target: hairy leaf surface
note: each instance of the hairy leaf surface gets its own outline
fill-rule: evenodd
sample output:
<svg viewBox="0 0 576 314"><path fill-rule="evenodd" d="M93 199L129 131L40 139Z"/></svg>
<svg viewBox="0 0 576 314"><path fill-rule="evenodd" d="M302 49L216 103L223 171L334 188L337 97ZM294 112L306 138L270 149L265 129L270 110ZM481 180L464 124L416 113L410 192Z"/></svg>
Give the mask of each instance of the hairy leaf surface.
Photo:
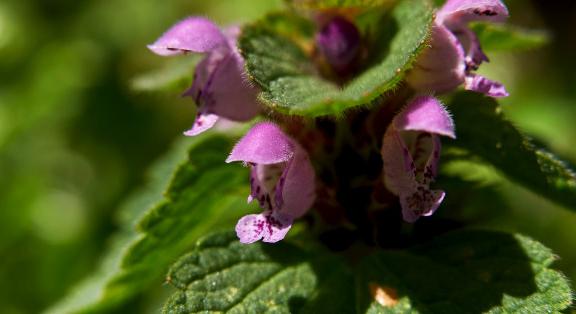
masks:
<svg viewBox="0 0 576 314"><path fill-rule="evenodd" d="M266 19L245 27L239 41L239 46L246 61L248 74L262 89L261 98L269 107L285 113L310 116L337 115L350 108L368 105L377 98L394 89L404 76L405 71L410 68L414 60L425 45L430 30L433 10L426 0L404 0L395 7L392 14L397 30L390 41L387 52L382 54L372 65L343 87L320 77L310 57L310 43L302 43L289 32L280 32L268 23ZM299 29L300 25L293 25L293 30ZM381 40L386 40L384 34Z"/></svg>
<svg viewBox="0 0 576 314"><path fill-rule="evenodd" d="M328 254L315 254L285 243L270 245L259 243L248 245L241 244L233 233L222 233L213 235L200 241L194 251L182 257L171 269L168 276L169 282L179 289L167 302L163 312L173 314L209 312L244 313L349 313L353 311L354 295L349 284L352 280L351 274L345 269L343 263Z"/></svg>
<svg viewBox="0 0 576 314"><path fill-rule="evenodd" d="M546 247L524 236L485 231L463 231L443 236L422 245L401 251L378 251L358 262L359 257L356 253L349 264L335 255L321 250L307 250L285 243L270 245L260 243L245 245L239 243L233 234L216 234L199 241L195 250L181 258L170 270L167 280L178 290L164 306L164 313L177 314L214 312L227 313L434 313L472 313L489 312L521 313L533 308L540 312L553 312L567 308L571 302L571 293L567 280L559 273L549 268L555 257Z"/></svg>

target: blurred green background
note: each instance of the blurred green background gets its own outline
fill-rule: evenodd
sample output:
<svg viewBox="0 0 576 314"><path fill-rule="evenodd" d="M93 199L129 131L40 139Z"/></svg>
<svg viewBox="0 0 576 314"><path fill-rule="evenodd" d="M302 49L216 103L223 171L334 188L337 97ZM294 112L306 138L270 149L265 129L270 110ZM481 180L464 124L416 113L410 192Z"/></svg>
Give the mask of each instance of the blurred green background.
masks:
<svg viewBox="0 0 576 314"><path fill-rule="evenodd" d="M161 1L157 0L2 0L0 7L0 313L37 313L65 295L75 283L94 269L117 226L116 212L123 200L141 185L151 162L160 157L192 122L194 110L191 101L178 97L187 82L173 80L178 74L161 70L177 62L181 63L180 71L192 71L193 62L181 59L169 60L153 55L145 47L176 21L188 15L203 14L222 24L246 21L280 5L280 0ZM556 2L553 7L544 0L510 0L511 23L529 28L546 29L552 37L550 43L542 49L518 52L490 53L492 61L481 71L505 83L512 95L503 101L509 116L518 127L546 143L567 160L576 163L576 57L576 2ZM557 266L576 282L576 216L490 173L472 174L489 177L506 204L503 208L488 209L479 201L475 215L477 225L521 232L540 240L562 257ZM162 72L167 85L172 85L171 92L141 91L150 85L148 73ZM157 312L159 305L142 296L134 300L123 312Z"/></svg>

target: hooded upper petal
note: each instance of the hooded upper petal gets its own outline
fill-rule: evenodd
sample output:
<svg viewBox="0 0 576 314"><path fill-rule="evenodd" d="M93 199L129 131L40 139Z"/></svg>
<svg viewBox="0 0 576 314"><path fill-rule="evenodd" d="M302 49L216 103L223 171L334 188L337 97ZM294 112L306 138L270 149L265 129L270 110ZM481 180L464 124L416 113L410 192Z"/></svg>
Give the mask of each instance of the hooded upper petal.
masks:
<svg viewBox="0 0 576 314"><path fill-rule="evenodd" d="M279 127L273 123L269 122L263 122L257 124L249 130L247 134L235 145L226 162L241 161L248 163L261 164L275 164L289 161L294 156L295 146L293 142L289 137L285 135Z"/></svg>
<svg viewBox="0 0 576 314"><path fill-rule="evenodd" d="M452 118L440 101L431 96L420 96L413 99L394 119L393 124L395 129L399 131L418 131L441 135L455 138L454 125Z"/></svg>
<svg viewBox="0 0 576 314"><path fill-rule="evenodd" d="M173 26L167 31L155 42L147 47L157 55L167 56L181 54L187 52L206 53L214 50L220 47L227 47L227 39L217 26L211 20L201 17L189 17L179 22Z"/></svg>
<svg viewBox="0 0 576 314"><path fill-rule="evenodd" d="M437 21L451 29L460 28L466 26L469 22L476 21L480 21L501 22L505 21L509 14L505 5L499 0L448 0L444 5L437 13Z"/></svg>

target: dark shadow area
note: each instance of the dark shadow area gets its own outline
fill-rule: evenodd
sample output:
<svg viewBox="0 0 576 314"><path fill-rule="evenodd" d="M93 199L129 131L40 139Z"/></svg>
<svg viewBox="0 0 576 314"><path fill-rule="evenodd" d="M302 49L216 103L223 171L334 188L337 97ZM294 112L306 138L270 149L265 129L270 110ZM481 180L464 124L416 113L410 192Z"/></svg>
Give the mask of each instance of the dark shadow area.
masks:
<svg viewBox="0 0 576 314"><path fill-rule="evenodd" d="M397 295L397 301L406 296L410 299L411 307L421 313L482 313L501 305L503 295L524 298L538 291L530 263L530 258L516 238L509 234L485 231L465 231L452 233L446 236L437 238L425 244L404 251L383 251L375 254L363 262L356 273L356 279L360 284L361 308L365 311L374 301L374 297L370 292L375 286Z"/></svg>
<svg viewBox="0 0 576 314"><path fill-rule="evenodd" d="M298 264L308 264L311 268L316 278L316 290L309 299L298 296L293 297L288 300L288 305L291 313L356 313L356 295L354 287L354 277L350 268L339 256L323 250L314 250L304 249L285 242L281 244L267 245L263 245L263 251L268 255L270 259L287 267Z"/></svg>
<svg viewBox="0 0 576 314"><path fill-rule="evenodd" d="M544 286L538 287L530 261L536 262L543 258L537 248L529 248L512 235L494 231L460 231L448 234L411 248L403 250L383 250L362 252L367 255L362 261L354 265L346 264L341 256L321 251L311 251L297 247L287 243L263 246L263 250L271 260L286 266L305 263L311 266L316 277L316 291L310 301L297 296L288 301L291 313L364 313L371 307L379 308L383 293L389 302L406 306L404 298L408 298L410 303L409 309L424 313L482 313L502 305L503 296L526 298L540 290L546 290Z"/></svg>
<svg viewBox="0 0 576 314"><path fill-rule="evenodd" d="M443 207L438 210L434 217L446 219L454 219L468 226L478 225L495 222L505 214L511 212L510 206L505 198L499 191L499 186L476 180L466 180L460 177L454 176L440 175L437 181L436 185L446 191L446 197L443 203ZM443 158L445 165L457 159L451 158Z"/></svg>

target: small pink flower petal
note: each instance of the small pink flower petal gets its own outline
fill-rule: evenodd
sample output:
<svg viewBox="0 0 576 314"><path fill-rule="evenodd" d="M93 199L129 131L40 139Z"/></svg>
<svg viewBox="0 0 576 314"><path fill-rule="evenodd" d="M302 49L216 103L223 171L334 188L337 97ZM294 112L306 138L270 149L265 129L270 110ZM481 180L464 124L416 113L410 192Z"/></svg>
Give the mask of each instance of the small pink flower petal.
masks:
<svg viewBox="0 0 576 314"><path fill-rule="evenodd" d="M173 26L167 31L155 42L147 47L157 55L168 56L180 54L187 52L206 53L214 50L220 47L227 47L227 41L225 37L218 27L211 20L201 17L189 17L179 22Z"/></svg>
<svg viewBox="0 0 576 314"><path fill-rule="evenodd" d="M281 177L278 183L279 190L281 194L275 196L279 199L276 203L281 202L282 206L280 210L281 212L289 215L294 218L298 218L304 215L312 206L316 198L315 171L307 153L303 148L296 144L297 147L293 158L287 166L286 172L285 176Z"/></svg>
<svg viewBox="0 0 576 314"><path fill-rule="evenodd" d="M261 164L275 164L289 161L294 155L295 146L291 139L283 133L281 129L273 123L269 122L263 122L257 124L249 130L247 134L235 145L226 162L241 161L248 163Z"/></svg>
<svg viewBox="0 0 576 314"><path fill-rule="evenodd" d="M211 112L234 121L248 121L255 117L260 111L260 105L257 100L257 89L249 83L244 74L244 63L242 58L237 52L231 52L227 57L220 62L214 71L209 82L204 86L203 91L205 96L203 105Z"/></svg>
<svg viewBox="0 0 576 314"><path fill-rule="evenodd" d="M408 132L398 132L393 127L389 127L384 136L381 153L383 162L384 178L385 185L390 191L396 195L411 194L418 190L419 186L427 187L435 178L440 155L441 143L439 137L433 134L422 132L410 132L413 137L408 144L405 139Z"/></svg>
<svg viewBox="0 0 576 314"><path fill-rule="evenodd" d="M448 0L441 9L437 12L437 16L436 20L451 29L456 29L464 27L470 22L475 21L479 21L502 22L506 20L509 14L505 5L499 0Z"/></svg>
<svg viewBox="0 0 576 314"><path fill-rule="evenodd" d="M498 98L510 96L506 90L503 84L488 79L482 76L473 74L466 77L465 84L465 89L477 92L482 93L488 96Z"/></svg>
<svg viewBox="0 0 576 314"><path fill-rule="evenodd" d="M454 124L450 115L443 105L435 98L431 96L420 96L413 99L394 119L393 123L395 128L399 131L418 131L441 135L455 138L454 128Z"/></svg>
<svg viewBox="0 0 576 314"><path fill-rule="evenodd" d="M381 153L383 162L384 181L387 188L391 192L396 195L400 195L404 191L414 191L417 184L415 170L416 172L416 167L413 163L410 151L409 151L397 130L391 125L387 130L384 135Z"/></svg>
<svg viewBox="0 0 576 314"><path fill-rule="evenodd" d="M185 132L184 131L184 135L189 136L195 136L209 129L217 122L219 117L217 115L211 114L206 114L200 113L197 117L191 129Z"/></svg>
<svg viewBox="0 0 576 314"><path fill-rule="evenodd" d="M423 51L419 57L414 67L407 75L406 79L409 85L419 92L432 92L443 93L452 91L464 82L465 76L465 56L463 48L456 36L445 27L441 25L435 24L432 29L432 34L430 42L430 47Z"/></svg>
<svg viewBox="0 0 576 314"><path fill-rule="evenodd" d="M240 242L247 244L253 243L261 239L265 242L274 243L282 240L290 229L292 224L292 220L290 217L274 214L270 212L263 212L265 213L248 215L241 218L238 222L235 229Z"/></svg>
<svg viewBox="0 0 576 314"><path fill-rule="evenodd" d="M477 70L480 65L484 62L489 62L489 59L483 51L480 43L478 38L474 32L468 28L465 28L459 31L460 36L458 37L463 46L467 52L466 59L466 63L470 71L471 70Z"/></svg>
<svg viewBox="0 0 576 314"><path fill-rule="evenodd" d="M243 217L239 220L235 228L238 237L240 241L245 244L250 244L262 239L266 222L266 217L262 214L251 214Z"/></svg>
<svg viewBox="0 0 576 314"><path fill-rule="evenodd" d="M181 95L184 96L188 96L193 98L197 105L201 106L205 101L206 96L204 91L210 84L217 69L229 53L219 51L216 51L209 53L197 64L195 68L192 86Z"/></svg>
<svg viewBox="0 0 576 314"><path fill-rule="evenodd" d="M445 197L445 192L440 190L436 190L422 189L413 194L403 195L400 196L400 201L402 208L403 219L409 223L414 223L422 216L431 216L439 207Z"/></svg>
<svg viewBox="0 0 576 314"><path fill-rule="evenodd" d="M263 238L263 242L271 243L275 243L283 239L291 228L293 220L289 215L285 215L280 213L274 212L268 218L268 227L264 234Z"/></svg>

